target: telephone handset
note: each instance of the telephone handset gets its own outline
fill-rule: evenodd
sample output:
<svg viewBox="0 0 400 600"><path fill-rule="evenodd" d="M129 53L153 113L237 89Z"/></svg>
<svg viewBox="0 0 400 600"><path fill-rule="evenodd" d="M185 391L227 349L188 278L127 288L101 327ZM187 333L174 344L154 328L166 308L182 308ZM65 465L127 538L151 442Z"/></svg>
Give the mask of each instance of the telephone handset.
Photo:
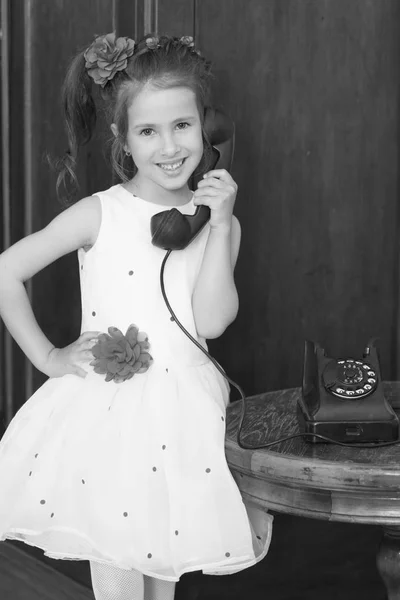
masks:
<svg viewBox="0 0 400 600"><path fill-rule="evenodd" d="M163 211L154 215L151 219L150 225L153 245L166 250L175 250L184 249L202 229L210 218L210 211L209 207L202 205L197 207L194 215L185 215L175 208ZM234 145L234 126L232 121L221 111L209 107L205 110L204 123L204 129L210 143L213 157L210 169L223 169L230 170L233 157ZM192 176L192 189L196 188L199 181L204 173Z"/></svg>

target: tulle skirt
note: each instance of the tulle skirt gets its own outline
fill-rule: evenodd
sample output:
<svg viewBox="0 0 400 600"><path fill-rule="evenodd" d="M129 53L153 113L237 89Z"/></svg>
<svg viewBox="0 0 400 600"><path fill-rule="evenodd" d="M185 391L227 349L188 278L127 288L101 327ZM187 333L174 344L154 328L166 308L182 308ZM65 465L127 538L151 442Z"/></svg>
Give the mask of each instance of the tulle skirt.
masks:
<svg viewBox="0 0 400 600"><path fill-rule="evenodd" d="M272 516L245 505L226 462L224 447L225 431L225 411L228 400L228 388L224 379L210 361L201 365L164 367L155 363L148 371L120 384L105 382L102 376L90 371L85 379L72 375L48 380L21 408L14 417L0 443L0 540L15 539L43 549L46 555L58 559L89 560L113 565L125 569L136 569L150 576L176 582L184 572L200 570L208 574L230 574L251 566L263 558L268 551L272 527Z"/></svg>

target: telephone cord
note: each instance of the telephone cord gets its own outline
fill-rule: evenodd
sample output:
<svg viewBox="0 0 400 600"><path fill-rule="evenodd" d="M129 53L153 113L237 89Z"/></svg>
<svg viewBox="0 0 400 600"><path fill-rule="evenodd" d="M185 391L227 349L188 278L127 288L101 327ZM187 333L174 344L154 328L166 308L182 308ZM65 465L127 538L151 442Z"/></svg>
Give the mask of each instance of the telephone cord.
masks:
<svg viewBox="0 0 400 600"><path fill-rule="evenodd" d="M317 438L336 445L353 448L373 448L390 446L400 443L400 439L388 442L370 443L344 443L322 435L314 433L300 433L281 438L261 445L251 445L247 444L241 440L241 432L246 413L246 397L241 387L227 375L223 368L219 364L208 352L184 327L177 317L170 304L165 291L164 276L165 264L172 250L168 250L163 259L160 271L160 282L161 290L165 304L173 319L187 337L205 354L227 381L239 391L242 404L240 417L237 432L237 443L242 449L251 450L255 450L262 449L297 438L307 438L305 437Z"/></svg>

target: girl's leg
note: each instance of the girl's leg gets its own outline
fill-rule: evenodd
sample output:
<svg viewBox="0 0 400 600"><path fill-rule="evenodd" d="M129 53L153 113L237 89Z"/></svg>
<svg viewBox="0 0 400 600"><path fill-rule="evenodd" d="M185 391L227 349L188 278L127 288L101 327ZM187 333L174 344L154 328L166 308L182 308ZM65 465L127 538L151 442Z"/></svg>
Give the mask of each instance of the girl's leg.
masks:
<svg viewBox="0 0 400 600"><path fill-rule="evenodd" d="M135 570L125 570L112 566L90 561L90 567L93 591L96 600L144 600L144 583L143 574Z"/></svg>
<svg viewBox="0 0 400 600"><path fill-rule="evenodd" d="M175 589L176 583L155 578L144 575L144 600L174 600Z"/></svg>

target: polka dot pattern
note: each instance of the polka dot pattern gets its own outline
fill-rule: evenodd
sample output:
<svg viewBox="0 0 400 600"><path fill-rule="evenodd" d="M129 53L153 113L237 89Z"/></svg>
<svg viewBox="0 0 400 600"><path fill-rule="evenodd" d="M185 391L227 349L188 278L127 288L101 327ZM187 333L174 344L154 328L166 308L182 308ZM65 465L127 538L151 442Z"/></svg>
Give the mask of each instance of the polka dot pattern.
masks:
<svg viewBox="0 0 400 600"><path fill-rule="evenodd" d="M125 511L122 513L124 518L128 518L128 513L129 512ZM40 503L42 505L46 504L46 500L41 498ZM179 536L179 530L174 530L174 534L176 537ZM207 467L205 470L206 473L210 473L212 468ZM230 552L225 552L225 557L228 558L231 556ZM151 559L152 557L152 553L148 553L146 558ZM167 448L166 444L163 444L161 447L163 451ZM81 478L81 484L85 485L86 483L85 479ZM153 472L157 472L157 466L152 467ZM53 518L55 513L53 511L50 515L50 518ZM261 538L258 534L256 539L261 540ZM224 417L222 415L220 420L224 421ZM34 458L38 458L38 453L36 453ZM28 476L32 476L32 471L30 471ZM109 409L112 407L110 405ZM165 370L168 372L168 369Z"/></svg>

